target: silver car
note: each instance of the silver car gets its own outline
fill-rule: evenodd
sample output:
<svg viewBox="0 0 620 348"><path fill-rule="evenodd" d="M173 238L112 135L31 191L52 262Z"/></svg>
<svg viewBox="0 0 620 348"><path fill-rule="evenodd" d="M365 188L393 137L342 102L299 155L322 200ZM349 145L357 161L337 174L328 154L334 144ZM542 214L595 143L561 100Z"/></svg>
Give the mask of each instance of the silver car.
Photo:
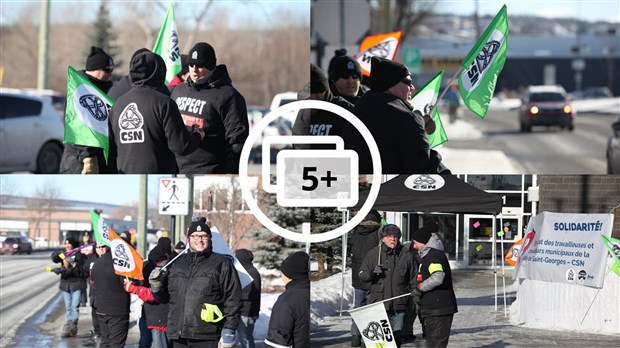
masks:
<svg viewBox="0 0 620 348"><path fill-rule="evenodd" d="M620 117L611 125L612 132L608 139L607 148L607 174L620 174Z"/></svg>
<svg viewBox="0 0 620 348"><path fill-rule="evenodd" d="M61 115L55 106L54 96L42 95L30 92L8 89L0 89L0 172L28 171L45 174L58 172L63 151L64 123Z"/></svg>

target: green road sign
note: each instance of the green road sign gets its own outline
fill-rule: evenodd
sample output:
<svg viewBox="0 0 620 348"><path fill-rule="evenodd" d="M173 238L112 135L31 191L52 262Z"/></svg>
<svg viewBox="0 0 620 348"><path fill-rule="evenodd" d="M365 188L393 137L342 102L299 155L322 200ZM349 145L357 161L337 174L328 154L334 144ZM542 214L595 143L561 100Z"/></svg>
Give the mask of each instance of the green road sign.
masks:
<svg viewBox="0 0 620 348"><path fill-rule="evenodd" d="M405 64L409 69L412 74L416 75L420 74L421 70L421 66L422 60L420 52L420 49L407 47L403 49L403 60Z"/></svg>

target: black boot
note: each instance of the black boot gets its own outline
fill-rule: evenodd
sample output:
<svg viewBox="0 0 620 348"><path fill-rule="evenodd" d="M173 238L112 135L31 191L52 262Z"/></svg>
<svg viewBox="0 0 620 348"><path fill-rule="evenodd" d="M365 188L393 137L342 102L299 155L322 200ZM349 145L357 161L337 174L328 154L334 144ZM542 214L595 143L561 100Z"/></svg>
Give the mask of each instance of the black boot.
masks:
<svg viewBox="0 0 620 348"><path fill-rule="evenodd" d="M72 322L74 321L67 321L64 326L63 329L62 335L61 336L62 338L66 338L71 337L71 332Z"/></svg>
<svg viewBox="0 0 620 348"><path fill-rule="evenodd" d="M75 337L77 336L78 328L78 320L73 320L75 321L72 321L70 329L70 337Z"/></svg>
<svg viewBox="0 0 620 348"><path fill-rule="evenodd" d="M90 333L90 337L81 341L81 345L85 347L95 347L97 346L97 342L99 338L99 336L94 333L95 332L91 330Z"/></svg>

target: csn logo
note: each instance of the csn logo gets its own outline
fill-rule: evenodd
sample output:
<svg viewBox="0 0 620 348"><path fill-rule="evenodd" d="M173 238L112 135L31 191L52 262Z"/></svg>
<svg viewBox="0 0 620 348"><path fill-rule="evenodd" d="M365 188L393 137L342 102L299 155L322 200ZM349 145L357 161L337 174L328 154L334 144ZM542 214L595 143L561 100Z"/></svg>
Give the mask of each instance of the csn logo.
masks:
<svg viewBox="0 0 620 348"><path fill-rule="evenodd" d="M441 188L445 185L445 180L439 175L411 175L405 180L404 185L408 188L412 190L419 191L432 191L437 190Z"/></svg>
<svg viewBox="0 0 620 348"><path fill-rule="evenodd" d="M365 337L374 342L392 342L394 338L393 337L391 329L389 324L387 320L383 319L379 322L381 323L373 321L369 323L367 327L362 333Z"/></svg>

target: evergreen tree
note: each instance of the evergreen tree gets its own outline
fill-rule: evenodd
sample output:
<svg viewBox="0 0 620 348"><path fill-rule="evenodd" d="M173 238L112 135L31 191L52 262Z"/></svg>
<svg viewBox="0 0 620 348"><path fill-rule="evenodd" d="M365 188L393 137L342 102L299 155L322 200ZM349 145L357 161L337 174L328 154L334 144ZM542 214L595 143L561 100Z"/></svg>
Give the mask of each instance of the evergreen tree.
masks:
<svg viewBox="0 0 620 348"><path fill-rule="evenodd" d="M109 11L106 4L107 0L102 0L95 20L88 36L88 45L86 51L86 58L90 51L90 47L94 46L102 48L113 59L115 66L115 70L122 66L122 61L120 58L116 59L117 51L117 46L113 44L118 36L113 31Z"/></svg>

